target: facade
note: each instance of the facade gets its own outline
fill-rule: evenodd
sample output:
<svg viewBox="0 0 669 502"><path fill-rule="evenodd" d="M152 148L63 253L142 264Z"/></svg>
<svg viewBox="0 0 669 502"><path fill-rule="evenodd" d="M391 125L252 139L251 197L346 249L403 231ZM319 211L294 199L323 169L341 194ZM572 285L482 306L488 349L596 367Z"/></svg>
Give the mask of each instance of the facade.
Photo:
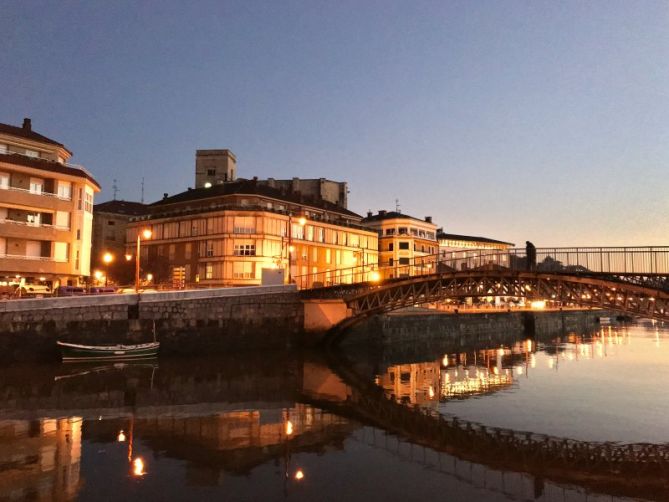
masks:
<svg viewBox="0 0 669 502"><path fill-rule="evenodd" d="M438 243L436 236L437 227L429 216L422 220L397 212L380 211L375 215L370 212L362 221L362 224L378 233L379 245L379 269L382 278L389 278L404 277L418 274L427 273L435 266Z"/></svg>
<svg viewBox="0 0 669 502"><path fill-rule="evenodd" d="M213 150L196 150L195 177L195 188L202 188L236 180L236 157L229 149L217 149Z"/></svg>
<svg viewBox="0 0 669 502"><path fill-rule="evenodd" d="M112 200L94 206L92 250L91 266L92 270L101 270L118 284L124 284L132 282L134 271L134 263L125 263L125 257L126 251L125 242L127 226L131 217L141 216L148 212L148 206L143 203L119 200ZM109 265L103 262L104 253L111 253L113 260Z"/></svg>
<svg viewBox="0 0 669 502"><path fill-rule="evenodd" d="M285 269L285 279L304 287L321 284L367 280L366 274L378 265L378 240L376 232L360 225L361 216L338 206L319 199L311 199L283 192L252 180L238 181L189 190L149 205L149 214L131 219L126 236L127 253L133 253L138 233L148 228L152 233L150 240L142 241L141 252L142 276L151 273L155 281L172 285L227 286L260 285L264 269ZM343 278L341 269L349 268L364 262L369 268Z"/></svg>
<svg viewBox="0 0 669 502"><path fill-rule="evenodd" d="M265 180L258 180L258 183L277 189L288 194L298 194L304 197L315 199L319 199L336 205L343 208L347 208L348 183L344 182L340 182L324 179L326 178L310 179L301 179L296 177L289 180L278 180L273 178L269 178Z"/></svg>
<svg viewBox="0 0 669 502"><path fill-rule="evenodd" d="M481 237L469 236L444 233L442 228L438 229L437 237L439 244L439 255L441 260L447 262L452 261L456 268L463 268L467 266L465 262L458 262L458 260L464 260L469 257L477 256L490 253L493 254L513 248L514 244L507 242Z"/></svg>
<svg viewBox="0 0 669 502"><path fill-rule="evenodd" d="M77 285L90 275L90 266L94 193L100 192L100 186L88 171L82 167L66 163L72 154L65 146L33 131L30 119L25 119L22 128L0 123L0 282L16 281L31 283L46 283L54 287L61 284Z"/></svg>

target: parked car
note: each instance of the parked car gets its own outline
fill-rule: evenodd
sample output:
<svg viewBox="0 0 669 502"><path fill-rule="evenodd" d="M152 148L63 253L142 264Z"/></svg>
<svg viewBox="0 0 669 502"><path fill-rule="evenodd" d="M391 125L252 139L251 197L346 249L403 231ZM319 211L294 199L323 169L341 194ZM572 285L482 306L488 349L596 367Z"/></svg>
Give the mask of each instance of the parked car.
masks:
<svg viewBox="0 0 669 502"><path fill-rule="evenodd" d="M116 293L116 287L105 286L103 287L91 287L89 290L89 294L103 294Z"/></svg>
<svg viewBox="0 0 669 502"><path fill-rule="evenodd" d="M20 296L25 298L50 296L52 292L50 286L43 284L25 284L20 287Z"/></svg>
<svg viewBox="0 0 669 502"><path fill-rule="evenodd" d="M54 291L55 296L75 296L86 295L87 293L86 289L82 287L68 286L60 286Z"/></svg>

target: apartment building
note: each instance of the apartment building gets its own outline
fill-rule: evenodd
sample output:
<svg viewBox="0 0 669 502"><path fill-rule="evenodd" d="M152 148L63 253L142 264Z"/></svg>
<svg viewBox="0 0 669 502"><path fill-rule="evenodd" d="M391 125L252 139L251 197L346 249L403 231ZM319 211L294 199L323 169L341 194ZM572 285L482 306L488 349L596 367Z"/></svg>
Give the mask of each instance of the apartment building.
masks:
<svg viewBox="0 0 669 502"><path fill-rule="evenodd" d="M507 258L503 252L514 247L513 243L501 241L484 237L469 236L456 234L445 233L441 227L437 232L437 238L439 245L439 255L442 262L451 264L453 268L460 269L467 267L466 259L482 255L488 254L492 256L498 253L500 254L499 260L493 260L497 263L503 265L507 263Z"/></svg>
<svg viewBox="0 0 669 502"><path fill-rule="evenodd" d="M72 154L64 145L33 131L30 119L26 118L21 127L0 123L0 282L18 279L30 283L44 282L54 287L61 284L76 285L82 283L90 273L91 245L94 195L101 190L99 184L85 168L67 163Z"/></svg>
<svg viewBox="0 0 669 502"><path fill-rule="evenodd" d="M363 225L377 232L379 243L379 268L382 278L404 277L428 272L435 267L438 250L438 242L436 238L437 227L429 216L422 220L396 211L387 212L383 210L374 215L370 212L362 221Z"/></svg>
<svg viewBox="0 0 669 502"><path fill-rule="evenodd" d="M302 287L339 282L354 282L368 279L368 275L378 262L378 240L376 232L360 225L362 216L322 199L287 193L252 180L237 181L188 190L149 205L149 214L130 219L126 236L127 253L133 253L138 233L151 229L151 239L142 240L140 261L143 275L151 273L155 281L177 285L226 286L260 285L264 269L284 269L286 278ZM343 277L343 270L366 264L354 274Z"/></svg>

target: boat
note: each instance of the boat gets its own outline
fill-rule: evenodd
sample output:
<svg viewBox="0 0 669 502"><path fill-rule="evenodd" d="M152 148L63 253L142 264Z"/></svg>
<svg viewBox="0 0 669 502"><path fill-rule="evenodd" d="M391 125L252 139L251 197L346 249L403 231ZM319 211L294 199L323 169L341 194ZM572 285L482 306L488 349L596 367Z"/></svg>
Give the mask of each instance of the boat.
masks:
<svg viewBox="0 0 669 502"><path fill-rule="evenodd" d="M58 341L57 344L61 352L63 362L81 361L114 360L120 361L125 360L144 359L157 357L160 342L155 341L147 343L132 345L125 345L121 344L104 346L76 344Z"/></svg>

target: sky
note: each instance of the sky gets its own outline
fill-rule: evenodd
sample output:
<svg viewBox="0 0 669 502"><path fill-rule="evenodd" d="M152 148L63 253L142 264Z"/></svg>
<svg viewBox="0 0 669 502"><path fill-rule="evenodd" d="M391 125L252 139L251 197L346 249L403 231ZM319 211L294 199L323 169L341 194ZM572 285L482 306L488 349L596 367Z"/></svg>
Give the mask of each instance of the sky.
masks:
<svg viewBox="0 0 669 502"><path fill-rule="evenodd" d="M669 2L663 1L374 1L370 0L306 1L59 1L5 0L0 11L0 122L17 125L31 116L34 130L66 145L75 154L71 161L91 170L103 187L95 202L111 200L116 179L119 199L140 200L142 177L146 203L194 186L194 162L196 149L228 148L236 154L238 177L323 178L349 182L349 208L359 213L399 207L403 213L418 217L431 216L446 232L488 237L516 243L521 248L528 239L538 246L669 245Z"/></svg>

